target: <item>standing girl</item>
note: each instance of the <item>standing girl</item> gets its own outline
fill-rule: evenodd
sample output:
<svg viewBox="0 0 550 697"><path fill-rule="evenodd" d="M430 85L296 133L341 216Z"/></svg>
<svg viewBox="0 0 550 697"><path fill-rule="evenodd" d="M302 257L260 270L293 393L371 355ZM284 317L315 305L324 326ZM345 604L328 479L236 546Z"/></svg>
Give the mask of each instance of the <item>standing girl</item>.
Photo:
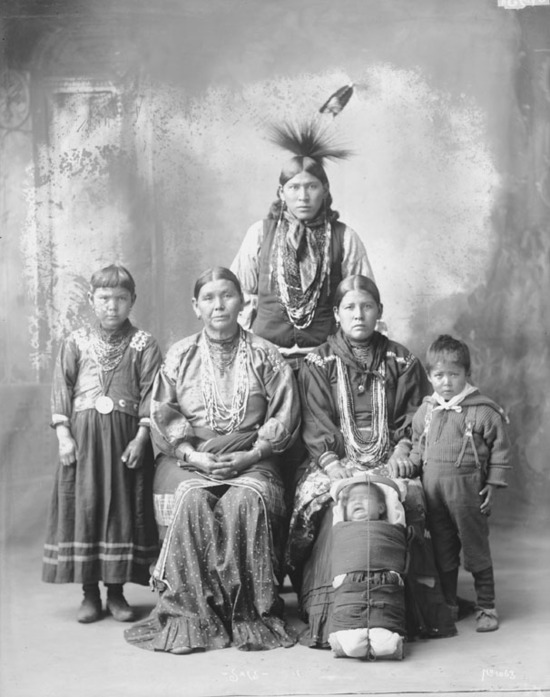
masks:
<svg viewBox="0 0 550 697"><path fill-rule="evenodd" d="M107 610L117 621L132 621L135 615L123 596L123 584L128 581L147 584L150 564L157 556L157 537L152 504L153 459L149 436L150 389L162 359L158 344L150 334L133 326L128 318L136 298L134 279L124 266L111 265L93 274L88 298L97 321L72 332L62 343L54 371L52 391L52 423L58 439L59 462L49 516L43 566L43 580L52 583L83 583L84 597L77 616L78 622L89 623L101 619L102 607L98 582L102 580L107 588Z"/></svg>

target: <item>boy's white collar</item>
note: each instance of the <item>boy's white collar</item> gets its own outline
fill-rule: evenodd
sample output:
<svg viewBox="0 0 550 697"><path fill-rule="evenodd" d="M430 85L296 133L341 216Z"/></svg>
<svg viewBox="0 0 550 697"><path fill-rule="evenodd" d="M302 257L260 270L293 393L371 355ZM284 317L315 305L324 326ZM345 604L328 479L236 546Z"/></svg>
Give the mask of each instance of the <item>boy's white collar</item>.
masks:
<svg viewBox="0 0 550 697"><path fill-rule="evenodd" d="M451 410L459 412L462 412L461 402L469 395L477 391L477 388L467 382L464 388L458 395L456 395L450 400L446 401L436 392L433 393L432 397L437 404L434 408L434 411L439 410Z"/></svg>

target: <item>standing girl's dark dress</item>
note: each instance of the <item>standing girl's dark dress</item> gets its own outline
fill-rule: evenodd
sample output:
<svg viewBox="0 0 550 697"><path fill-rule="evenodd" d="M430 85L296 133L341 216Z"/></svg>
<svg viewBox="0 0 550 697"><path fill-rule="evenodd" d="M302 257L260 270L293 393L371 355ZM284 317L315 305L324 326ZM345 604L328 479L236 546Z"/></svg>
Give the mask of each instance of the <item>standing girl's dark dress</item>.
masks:
<svg viewBox="0 0 550 697"><path fill-rule="evenodd" d="M114 410L106 414L100 413L95 409L96 400L104 391L104 381L94 350L98 327L84 327L71 333L61 346L55 368L52 390L52 425L67 423L77 444L76 464L66 466L58 465L55 485L50 507L43 563L43 581L55 583L74 582L88 584L103 581L108 584L122 584L129 582L148 584L149 566L158 554L157 532L152 505L153 455L149 445L140 469L128 469L121 460L126 446L136 436L139 426L149 424L150 395L154 378L162 361L159 347L150 334L133 326L129 321L119 330L118 339L127 343L121 359L109 378L108 393L114 404Z"/></svg>

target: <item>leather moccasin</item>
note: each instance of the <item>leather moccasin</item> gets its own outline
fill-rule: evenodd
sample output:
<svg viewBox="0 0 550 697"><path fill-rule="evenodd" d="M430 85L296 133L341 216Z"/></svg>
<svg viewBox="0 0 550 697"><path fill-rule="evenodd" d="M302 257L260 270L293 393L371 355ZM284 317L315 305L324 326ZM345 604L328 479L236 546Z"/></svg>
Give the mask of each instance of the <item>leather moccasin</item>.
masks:
<svg viewBox="0 0 550 697"><path fill-rule="evenodd" d="M134 611L127 602L123 595L115 596L107 597L106 606L108 611L116 621L123 622L131 622L135 620L135 613Z"/></svg>
<svg viewBox="0 0 550 697"><path fill-rule="evenodd" d="M101 619L102 613L102 608L100 596L85 595L77 614L77 621L80 623L92 623Z"/></svg>

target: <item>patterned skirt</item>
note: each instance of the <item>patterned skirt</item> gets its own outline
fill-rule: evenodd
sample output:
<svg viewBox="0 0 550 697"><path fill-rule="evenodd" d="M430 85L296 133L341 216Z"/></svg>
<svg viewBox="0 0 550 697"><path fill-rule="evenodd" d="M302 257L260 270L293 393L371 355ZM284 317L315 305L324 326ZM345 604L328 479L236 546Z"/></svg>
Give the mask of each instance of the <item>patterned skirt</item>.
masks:
<svg viewBox="0 0 550 697"><path fill-rule="evenodd" d="M160 482L179 481L173 503L172 517L153 576L159 595L157 604L149 617L127 630L125 636L128 642L144 649L170 652L185 648L196 650L217 649L233 645L242 650L260 650L293 645L296 641L288 632L282 617L283 603L278 594L277 570L279 562L273 531L282 530L285 518L283 485L278 477L259 472L247 473L221 484L198 473L179 469L176 460L161 456L156 478ZM162 485L155 486L158 495Z"/></svg>

